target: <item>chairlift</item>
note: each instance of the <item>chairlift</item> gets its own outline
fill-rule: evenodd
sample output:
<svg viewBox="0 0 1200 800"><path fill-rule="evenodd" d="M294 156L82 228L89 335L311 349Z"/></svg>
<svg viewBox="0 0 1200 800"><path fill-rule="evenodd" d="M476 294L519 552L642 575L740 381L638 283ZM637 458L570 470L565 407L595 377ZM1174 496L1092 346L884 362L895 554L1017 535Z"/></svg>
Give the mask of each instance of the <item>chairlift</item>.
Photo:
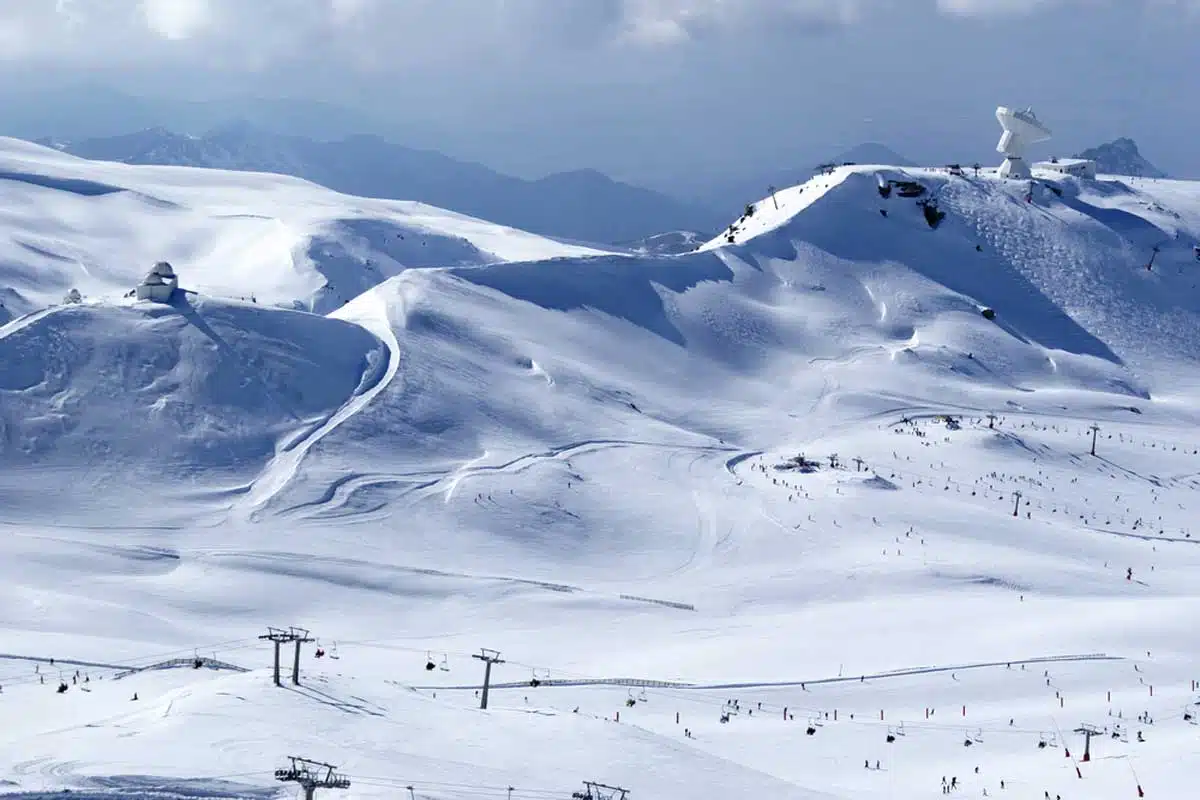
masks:
<svg viewBox="0 0 1200 800"><path fill-rule="evenodd" d="M437 666L433 660L431 654L427 650L427 657L425 667L426 671L431 671L436 670Z"/></svg>
<svg viewBox="0 0 1200 800"><path fill-rule="evenodd" d="M439 664L439 670L445 672L449 672L450 670L448 663L448 655L443 653L441 660Z"/></svg>
<svg viewBox="0 0 1200 800"><path fill-rule="evenodd" d="M806 735L813 736L816 732L816 727L810 724L806 729Z"/></svg>
<svg viewBox="0 0 1200 800"><path fill-rule="evenodd" d="M316 649L314 655L315 658L321 658L325 656L326 652L318 640Z"/></svg>
<svg viewBox="0 0 1200 800"><path fill-rule="evenodd" d="M531 670L532 674L530 685L533 688L538 688L544 681L549 680L550 675L548 670L541 675L536 667Z"/></svg>
<svg viewBox="0 0 1200 800"><path fill-rule="evenodd" d="M60 694L66 693L69 689L69 685L64 681L60 681L60 682L57 688L57 693Z"/></svg>
<svg viewBox="0 0 1200 800"><path fill-rule="evenodd" d="M976 743L983 743L984 739L982 730L980 727L972 737L973 741Z"/></svg>
<svg viewBox="0 0 1200 800"><path fill-rule="evenodd" d="M334 660L338 660L339 658L336 640L332 646L331 652L329 653L329 657Z"/></svg>
<svg viewBox="0 0 1200 800"><path fill-rule="evenodd" d="M637 700L642 703L648 702L647 695L645 688L642 688L638 695Z"/></svg>

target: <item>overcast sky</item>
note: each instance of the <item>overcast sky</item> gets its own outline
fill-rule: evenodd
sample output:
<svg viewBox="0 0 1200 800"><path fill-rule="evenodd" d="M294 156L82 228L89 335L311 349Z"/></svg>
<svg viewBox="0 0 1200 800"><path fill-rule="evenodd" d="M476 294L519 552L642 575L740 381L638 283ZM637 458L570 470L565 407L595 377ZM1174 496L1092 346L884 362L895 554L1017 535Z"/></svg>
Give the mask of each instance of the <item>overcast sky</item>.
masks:
<svg viewBox="0 0 1200 800"><path fill-rule="evenodd" d="M1056 132L1046 151L1064 152L1127 134L1136 138L1147 156L1169 171L1200 176L1200 0L0 0L0 80L99 81L132 93L214 99L235 95L285 96L321 99L368 111L394 130L412 130L412 142L527 175L588 166L655 185L702 185L711 178L797 167L862 141L879 140L916 159L939 162L989 157L999 133L992 114L996 104L1032 105Z"/></svg>

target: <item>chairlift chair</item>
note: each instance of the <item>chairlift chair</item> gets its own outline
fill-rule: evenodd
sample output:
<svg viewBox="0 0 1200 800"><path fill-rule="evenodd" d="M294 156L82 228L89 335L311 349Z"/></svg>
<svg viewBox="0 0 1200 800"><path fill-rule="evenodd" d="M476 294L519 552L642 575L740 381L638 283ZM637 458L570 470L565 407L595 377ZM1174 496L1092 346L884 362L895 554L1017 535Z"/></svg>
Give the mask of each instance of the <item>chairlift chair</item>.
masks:
<svg viewBox="0 0 1200 800"><path fill-rule="evenodd" d="M431 671L436 670L437 666L433 660L431 655L427 650L427 657L425 667L426 671Z"/></svg>
<svg viewBox="0 0 1200 800"><path fill-rule="evenodd" d="M329 653L329 657L334 660L338 660L339 658L336 640L332 646L331 652Z"/></svg>
<svg viewBox="0 0 1200 800"><path fill-rule="evenodd" d="M443 654L439 665L439 669L444 672L449 672L450 670L448 663L448 654Z"/></svg>

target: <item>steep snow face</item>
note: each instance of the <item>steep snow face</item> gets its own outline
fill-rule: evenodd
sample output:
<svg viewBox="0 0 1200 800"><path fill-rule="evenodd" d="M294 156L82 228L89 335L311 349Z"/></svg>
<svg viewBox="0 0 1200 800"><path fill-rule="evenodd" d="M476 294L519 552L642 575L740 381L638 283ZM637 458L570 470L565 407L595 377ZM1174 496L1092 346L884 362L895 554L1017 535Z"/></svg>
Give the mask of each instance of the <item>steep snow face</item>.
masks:
<svg viewBox="0 0 1200 800"><path fill-rule="evenodd" d="M218 497L256 475L277 449L290 447L289 440L323 421L356 394L367 390L383 377L389 354L380 341L360 326L308 314L179 295L173 304L65 305L23 318L0 329L0 489L6 513L38 516L41 508L56 520L91 518L100 510L123 509L122 519L170 516L166 497ZM76 498L66 505L51 500L69 493Z"/></svg>
<svg viewBox="0 0 1200 800"><path fill-rule="evenodd" d="M1045 348L1096 357L1133 368L1144 382L1152 374L1171 378L1155 386L1163 394L1175 394L1179 361L1194 364L1200 349L1200 269L1194 251L1200 239L1200 187L1167 181L1130 185L1111 179L1096 181L1057 180L1041 175L1033 184L997 181L991 174L951 176L942 171L845 167L755 204L754 214L735 223L734 241L754 256L800 243L862 266L892 263L958 294L964 300L996 311L996 324ZM933 230L920 204L931 201L944 216ZM897 186L905 181L920 185L921 197L902 197ZM706 245L712 248L728 245L728 234Z"/></svg>
<svg viewBox="0 0 1200 800"><path fill-rule="evenodd" d="M87 296L113 297L126 293L155 261L168 260L179 270L184 287L210 294L328 312L405 268L472 264L593 254L601 251L557 242L413 202L382 201L347 197L300 180L274 175L165 167L141 167L87 161L16 140L0 139L0 299L11 314L27 313L59 300L73 286Z"/></svg>

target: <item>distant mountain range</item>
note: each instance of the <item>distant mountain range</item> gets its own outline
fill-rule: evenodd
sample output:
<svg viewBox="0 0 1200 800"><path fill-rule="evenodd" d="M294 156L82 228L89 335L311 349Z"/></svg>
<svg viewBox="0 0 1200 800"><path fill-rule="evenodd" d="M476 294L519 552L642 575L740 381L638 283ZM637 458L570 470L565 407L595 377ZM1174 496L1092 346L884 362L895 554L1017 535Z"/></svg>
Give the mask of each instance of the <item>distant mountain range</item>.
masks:
<svg viewBox="0 0 1200 800"><path fill-rule="evenodd" d="M1108 143L1082 151L1075 157L1093 160L1097 162L1098 171L1103 174L1124 175L1157 178L1167 178L1167 174L1148 161L1140 154L1137 144L1130 138L1122 137Z"/></svg>
<svg viewBox="0 0 1200 800"><path fill-rule="evenodd" d="M857 145L841 153L831 160L831 163L842 164L846 163L863 164L875 164L904 167L915 167L917 164L888 147L878 143L870 142Z"/></svg>
<svg viewBox="0 0 1200 800"><path fill-rule="evenodd" d="M64 142L43 139L38 142L84 158L135 164L170 165L281 173L300 177L344 193L360 196L418 201L536 233L565 239L604 243L627 242L670 231L715 231L725 223L725 214L651 190L619 182L591 169L559 173L537 180L526 180L497 172L479 164L460 161L434 151L403 147L377 136L361 135L330 141L273 133L248 124L226 125L197 138L158 127L124 135Z"/></svg>

